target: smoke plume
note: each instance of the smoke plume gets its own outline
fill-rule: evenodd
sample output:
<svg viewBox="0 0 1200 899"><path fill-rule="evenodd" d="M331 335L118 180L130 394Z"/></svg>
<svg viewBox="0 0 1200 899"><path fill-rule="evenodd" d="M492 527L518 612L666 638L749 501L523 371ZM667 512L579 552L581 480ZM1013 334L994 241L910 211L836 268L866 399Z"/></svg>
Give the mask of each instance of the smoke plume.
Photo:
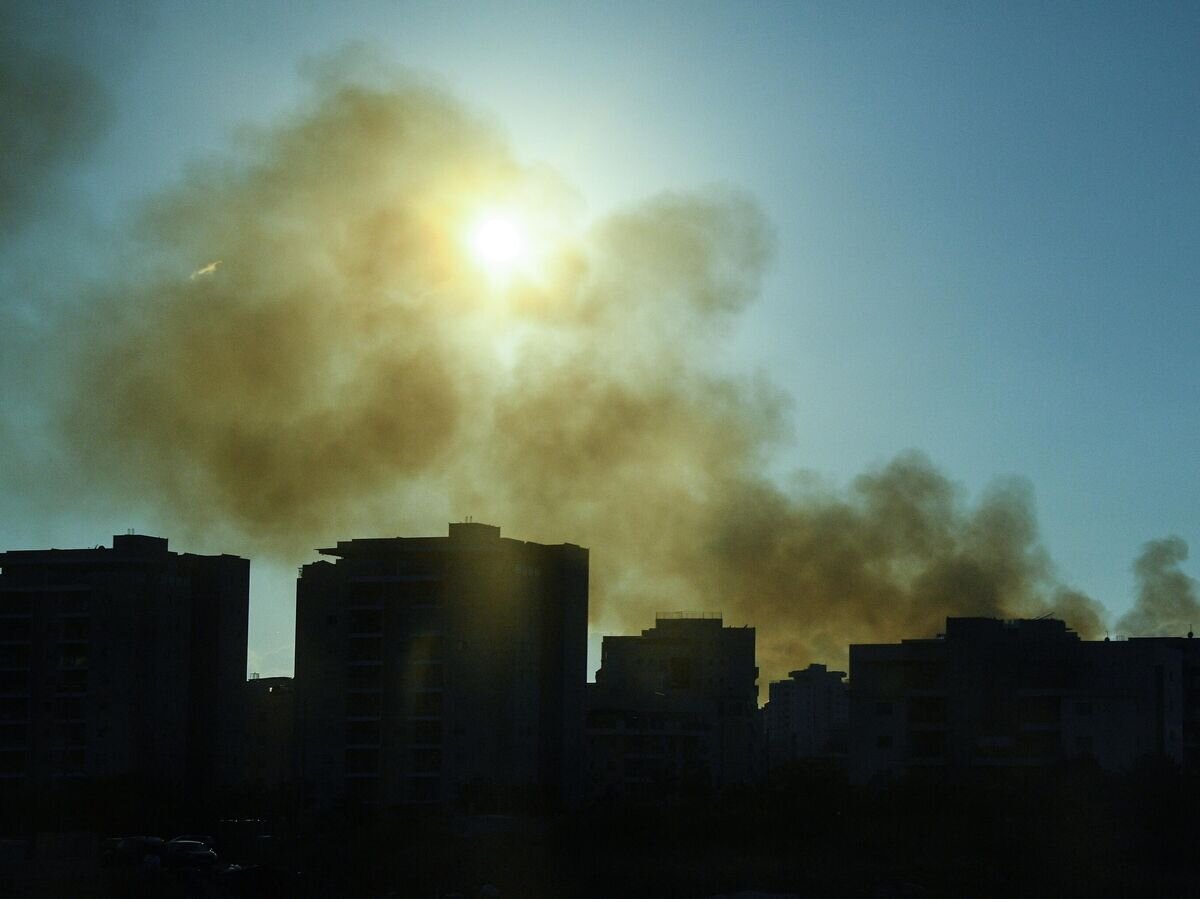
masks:
<svg viewBox="0 0 1200 899"><path fill-rule="evenodd" d="M1180 565L1189 555L1187 543L1176 535L1148 542L1133 566L1138 586L1138 594L1133 608L1118 621L1118 628L1122 633L1132 636L1177 636L1193 630L1200 621L1200 602L1197 598L1195 581L1181 570Z"/></svg>
<svg viewBox="0 0 1200 899"><path fill-rule="evenodd" d="M55 182L67 165L82 159L103 132L112 115L108 97L89 73L59 53L31 48L11 35L0 36L0 155L0 241L9 236L54 195Z"/></svg>
<svg viewBox="0 0 1200 899"><path fill-rule="evenodd" d="M722 609L727 623L756 625L764 678L812 660L844 661L847 643L935 633L947 614L1022 616L1055 612L1089 636L1101 629L1099 606L1058 584L1038 538L1030 490L1021 482L998 483L973 505L921 455L903 455L840 490L776 483L762 474L789 432L788 400L763 377L724 374L711 363L736 316L754 299L774 248L771 228L752 201L730 189L665 194L591 224L580 223L576 196L552 173L515 159L498 129L444 93L412 77L349 78L330 63L312 73L312 96L302 109L273 127L245 133L231 156L201 165L149 206L128 249L128 275L91 299L87 323L71 322L80 362L62 421L82 462L108 476L119 494L153 499L185 533L224 536L232 546L301 560L320 539L435 532L463 513L504 525L508 536L591 546L594 619L609 627L646 628L657 610ZM537 261L500 279L473 259L464 236L475 216L497 208L519 212Z"/></svg>

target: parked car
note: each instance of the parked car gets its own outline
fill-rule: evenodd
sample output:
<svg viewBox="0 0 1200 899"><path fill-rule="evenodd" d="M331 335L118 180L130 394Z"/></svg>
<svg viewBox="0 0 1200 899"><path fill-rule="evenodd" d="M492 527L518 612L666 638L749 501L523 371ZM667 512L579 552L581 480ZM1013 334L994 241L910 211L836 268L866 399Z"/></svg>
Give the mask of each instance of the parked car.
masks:
<svg viewBox="0 0 1200 899"><path fill-rule="evenodd" d="M144 836L122 837L115 850L114 855L114 863L134 865L149 863L157 863L162 857L164 841L160 838Z"/></svg>
<svg viewBox="0 0 1200 899"><path fill-rule="evenodd" d="M163 846L163 852L162 856L164 865L171 868L190 869L208 868L217 864L218 860L216 853L202 842L190 840L174 839Z"/></svg>
<svg viewBox="0 0 1200 899"><path fill-rule="evenodd" d="M215 842L213 836L202 835L186 834L174 837L168 841L168 844L179 842L198 842L203 844L207 849L213 849Z"/></svg>

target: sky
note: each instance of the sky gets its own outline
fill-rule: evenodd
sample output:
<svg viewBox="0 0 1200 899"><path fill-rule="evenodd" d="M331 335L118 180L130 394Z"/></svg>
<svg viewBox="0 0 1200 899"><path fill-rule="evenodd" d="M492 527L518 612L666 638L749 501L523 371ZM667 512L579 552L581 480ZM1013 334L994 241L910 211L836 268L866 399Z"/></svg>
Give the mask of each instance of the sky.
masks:
<svg viewBox="0 0 1200 899"><path fill-rule="evenodd" d="M96 92L58 101L77 126L72 146L1 219L4 394L0 416L0 546L93 546L130 527L171 537L176 550L252 552L204 533L168 534L178 515L140 495L84 495L47 488L64 476L52 425L71 381L53 361L77 351L60 324L131 264L122 237L147 204L306 102L305 71L349 44L440 87L507 140L513 157L568 184L585 220L596 221L666 192L729 190L751 198L770 227L771 253L752 303L722 328L710 365L768 379L786 400L787 433L763 463L781 484L801 472L836 491L909 450L918 450L973 503L1000 477L1027 482L1056 580L1104 604L1114 628L1140 589L1133 565L1149 540L1200 540L1200 497L1196 287L1200 280L1200 10L1191 4L521 3L114 3L17 6L8 40L78 66ZM249 667L266 675L290 673L294 567L316 557L292 551L254 555ZM497 521L509 536L533 536L528 522ZM106 477L99 449L91 477ZM9 70L0 83L11 94L16 76Z"/></svg>

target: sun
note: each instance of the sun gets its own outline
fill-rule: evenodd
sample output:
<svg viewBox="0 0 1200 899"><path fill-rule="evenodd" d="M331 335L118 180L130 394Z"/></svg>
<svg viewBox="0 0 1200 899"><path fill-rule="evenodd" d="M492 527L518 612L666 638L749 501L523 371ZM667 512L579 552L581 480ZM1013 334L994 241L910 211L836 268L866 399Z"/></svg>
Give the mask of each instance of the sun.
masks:
<svg viewBox="0 0 1200 899"><path fill-rule="evenodd" d="M479 219L470 230L468 243L473 256L490 274L497 275L511 273L523 263L527 253L525 236L517 220L509 216L498 214L488 214Z"/></svg>

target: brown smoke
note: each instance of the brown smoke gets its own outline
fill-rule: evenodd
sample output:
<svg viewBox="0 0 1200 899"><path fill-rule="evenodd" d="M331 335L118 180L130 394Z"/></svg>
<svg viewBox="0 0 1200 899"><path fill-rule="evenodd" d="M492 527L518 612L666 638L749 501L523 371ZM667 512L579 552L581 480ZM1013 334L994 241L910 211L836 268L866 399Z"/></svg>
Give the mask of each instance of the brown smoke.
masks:
<svg viewBox="0 0 1200 899"><path fill-rule="evenodd" d="M1195 581L1180 569L1180 564L1188 558L1187 542L1176 536L1171 536L1163 539L1147 542L1133 567L1138 585L1138 593L1134 607L1119 620L1117 627L1122 633L1132 636L1179 636L1194 629L1200 621L1200 602L1197 598Z"/></svg>
<svg viewBox="0 0 1200 899"><path fill-rule="evenodd" d="M662 195L577 232L569 219L574 197L552 174L517 163L496 129L444 94L410 77L358 82L327 68L316 76L311 102L283 124L245 136L239 155L202 166L145 212L128 277L96 297L79 355L78 389L65 418L73 443L91 468L112 472L116 490L152 499L192 533L223 534L239 547L301 558L321 539L429 531L468 511L525 539L578 542L593 548L594 618L608 626L649 627L655 609L723 609L727 623L757 625L764 679L812 660L844 661L847 643L932 634L947 614L1030 615L1056 611L1089 636L1101 629L1097 604L1058 585L1038 539L1028 487L1000 483L973 506L920 455L905 455L857 479L848 491L820 490L803 481L787 490L761 474L789 430L786 399L765 379L723 375L712 362L735 315L755 297L774 244L771 230L753 202L731 190ZM470 259L461 236L476 208L494 201L523 203L561 229L534 271L498 288ZM218 258L222 265L194 279L190 274Z"/></svg>

